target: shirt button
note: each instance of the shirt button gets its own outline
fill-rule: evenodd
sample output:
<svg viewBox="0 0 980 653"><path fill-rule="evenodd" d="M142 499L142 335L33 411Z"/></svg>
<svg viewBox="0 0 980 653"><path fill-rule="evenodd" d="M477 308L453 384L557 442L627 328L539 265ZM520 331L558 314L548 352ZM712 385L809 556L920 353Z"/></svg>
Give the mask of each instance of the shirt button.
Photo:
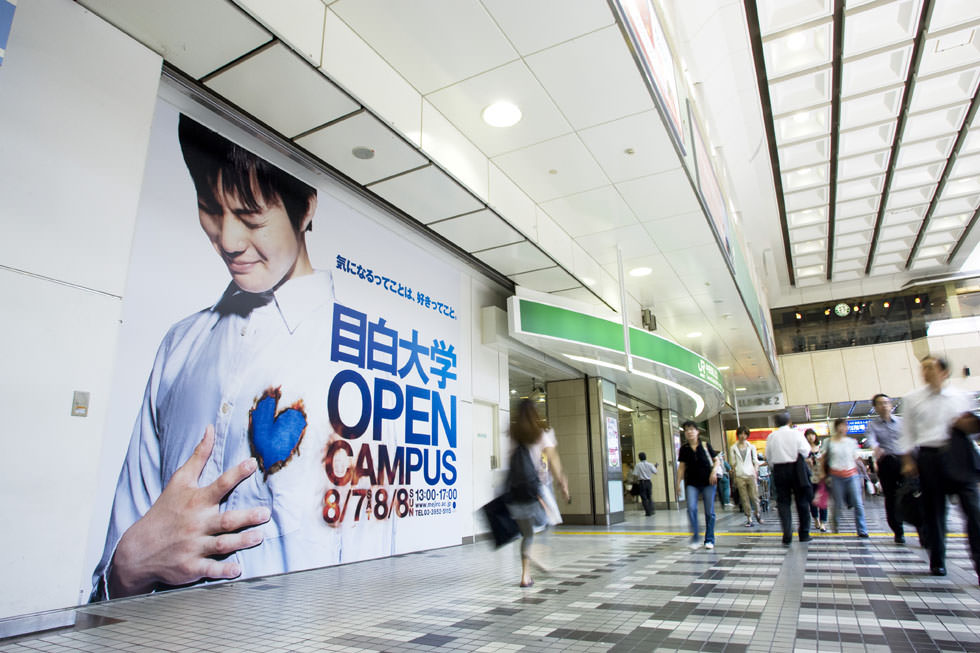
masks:
<svg viewBox="0 0 980 653"><path fill-rule="evenodd" d="M227 414L231 408L229 403L227 402L223 402L220 408L221 413L223 414Z"/></svg>
<svg viewBox="0 0 980 653"><path fill-rule="evenodd" d="M241 331L241 336L246 336L247 332L247 327L243 327Z"/></svg>

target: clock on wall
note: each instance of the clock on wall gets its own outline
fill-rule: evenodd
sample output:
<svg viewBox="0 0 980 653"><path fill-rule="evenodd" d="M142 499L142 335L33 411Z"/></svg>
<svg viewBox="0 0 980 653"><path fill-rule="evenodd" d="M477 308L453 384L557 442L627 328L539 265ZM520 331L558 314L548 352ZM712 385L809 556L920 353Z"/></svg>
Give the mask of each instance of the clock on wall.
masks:
<svg viewBox="0 0 980 653"><path fill-rule="evenodd" d="M841 317L846 317L851 311L851 307L846 303L841 302L837 304L834 308L835 314Z"/></svg>

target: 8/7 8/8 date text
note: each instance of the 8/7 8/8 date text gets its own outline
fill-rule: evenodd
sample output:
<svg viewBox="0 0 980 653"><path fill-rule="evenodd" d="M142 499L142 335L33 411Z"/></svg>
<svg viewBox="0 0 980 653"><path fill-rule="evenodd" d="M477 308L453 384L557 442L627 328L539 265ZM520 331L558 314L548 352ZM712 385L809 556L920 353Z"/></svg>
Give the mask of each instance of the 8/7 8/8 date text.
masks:
<svg viewBox="0 0 980 653"><path fill-rule="evenodd" d="M340 523L349 518L349 510L353 521L374 519L381 520L396 517L400 518L415 515L415 501L450 500L454 501L457 497L457 490L453 488L429 489L373 487L369 488L349 488L343 493L336 489L330 489L325 494L322 514L325 522L332 525Z"/></svg>

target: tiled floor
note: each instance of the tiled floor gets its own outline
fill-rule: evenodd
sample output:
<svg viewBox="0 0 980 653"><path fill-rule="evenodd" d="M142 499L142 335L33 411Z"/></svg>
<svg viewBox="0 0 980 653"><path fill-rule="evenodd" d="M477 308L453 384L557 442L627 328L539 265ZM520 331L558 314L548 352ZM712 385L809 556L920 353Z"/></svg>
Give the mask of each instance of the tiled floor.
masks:
<svg viewBox="0 0 980 653"><path fill-rule="evenodd" d="M905 547L893 544L879 499L868 502L870 540L819 534L808 544L781 545L773 511L762 528L745 529L741 515L719 512L717 549L688 551L684 512L660 511L651 519L631 511L629 521L609 529L567 527L536 538L535 554L551 573L537 575L533 589L518 589L519 562L516 544L495 551L485 543L270 578L222 584L80 608L76 627L0 642L0 651L130 650L207 651L403 651L414 650L509 651L980 651L980 593L962 534L949 538L948 578L932 578L914 534ZM952 531L963 531L954 508L950 524ZM841 526L854 529L849 515Z"/></svg>

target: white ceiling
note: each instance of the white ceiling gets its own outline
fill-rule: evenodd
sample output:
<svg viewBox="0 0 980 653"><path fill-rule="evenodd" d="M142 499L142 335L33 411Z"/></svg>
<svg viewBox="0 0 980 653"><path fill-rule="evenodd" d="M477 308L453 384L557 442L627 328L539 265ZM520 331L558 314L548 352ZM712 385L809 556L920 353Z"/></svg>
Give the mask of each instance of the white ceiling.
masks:
<svg viewBox="0 0 980 653"><path fill-rule="evenodd" d="M785 255L778 239L768 238L770 248L795 277L797 287L833 288L833 283L881 277L894 287L924 272L947 272L966 225L980 205L980 188L972 162L978 138L965 121L980 79L980 3L964 0L882 0L864 3L847 2L841 12L842 32L839 60L834 61L834 3L830 0L749 0L757 7L759 32L771 113L791 250ZM832 95L835 63L840 68L840 95ZM956 259L961 262L971 248L961 248ZM838 156L832 160L832 142L839 142ZM839 128L830 118L839 106ZM786 304L793 303L793 293L788 291ZM830 206L832 191L836 191L836 202ZM921 47L915 41L921 31Z"/></svg>
<svg viewBox="0 0 980 653"><path fill-rule="evenodd" d="M299 1L84 0L84 4L162 54L168 62L313 155L516 282L601 309L619 304L617 247L626 270L648 266L649 276L627 277L630 316L652 306L661 332L730 369L729 383L762 393L778 386L691 181L691 154L679 154L654 102L631 49L606 0L579 0L570 12L567 0L418 0L408 3L373 0ZM882 0L846 3L839 94L834 96L833 0L756 0L778 158L771 161L743 0L657 0L678 63L681 98L689 96L746 247L746 257L762 282L762 304L778 305L895 288L914 276L948 269L947 261L980 201L980 118L963 128L980 79L980 2L969 0ZM524 119L509 130L490 127L479 118L484 106L504 97L520 105ZM919 66L901 140L895 141L909 69ZM932 16L919 51L914 48L923 2L931 2ZM787 212L780 216L773 180L777 164ZM834 234L830 236L830 179L837 175ZM374 159L356 160L349 152L362 145L375 150ZM974 237L966 239L957 260L969 254ZM832 124L836 105L841 113L839 129ZM840 152L830 161L835 137Z"/></svg>

